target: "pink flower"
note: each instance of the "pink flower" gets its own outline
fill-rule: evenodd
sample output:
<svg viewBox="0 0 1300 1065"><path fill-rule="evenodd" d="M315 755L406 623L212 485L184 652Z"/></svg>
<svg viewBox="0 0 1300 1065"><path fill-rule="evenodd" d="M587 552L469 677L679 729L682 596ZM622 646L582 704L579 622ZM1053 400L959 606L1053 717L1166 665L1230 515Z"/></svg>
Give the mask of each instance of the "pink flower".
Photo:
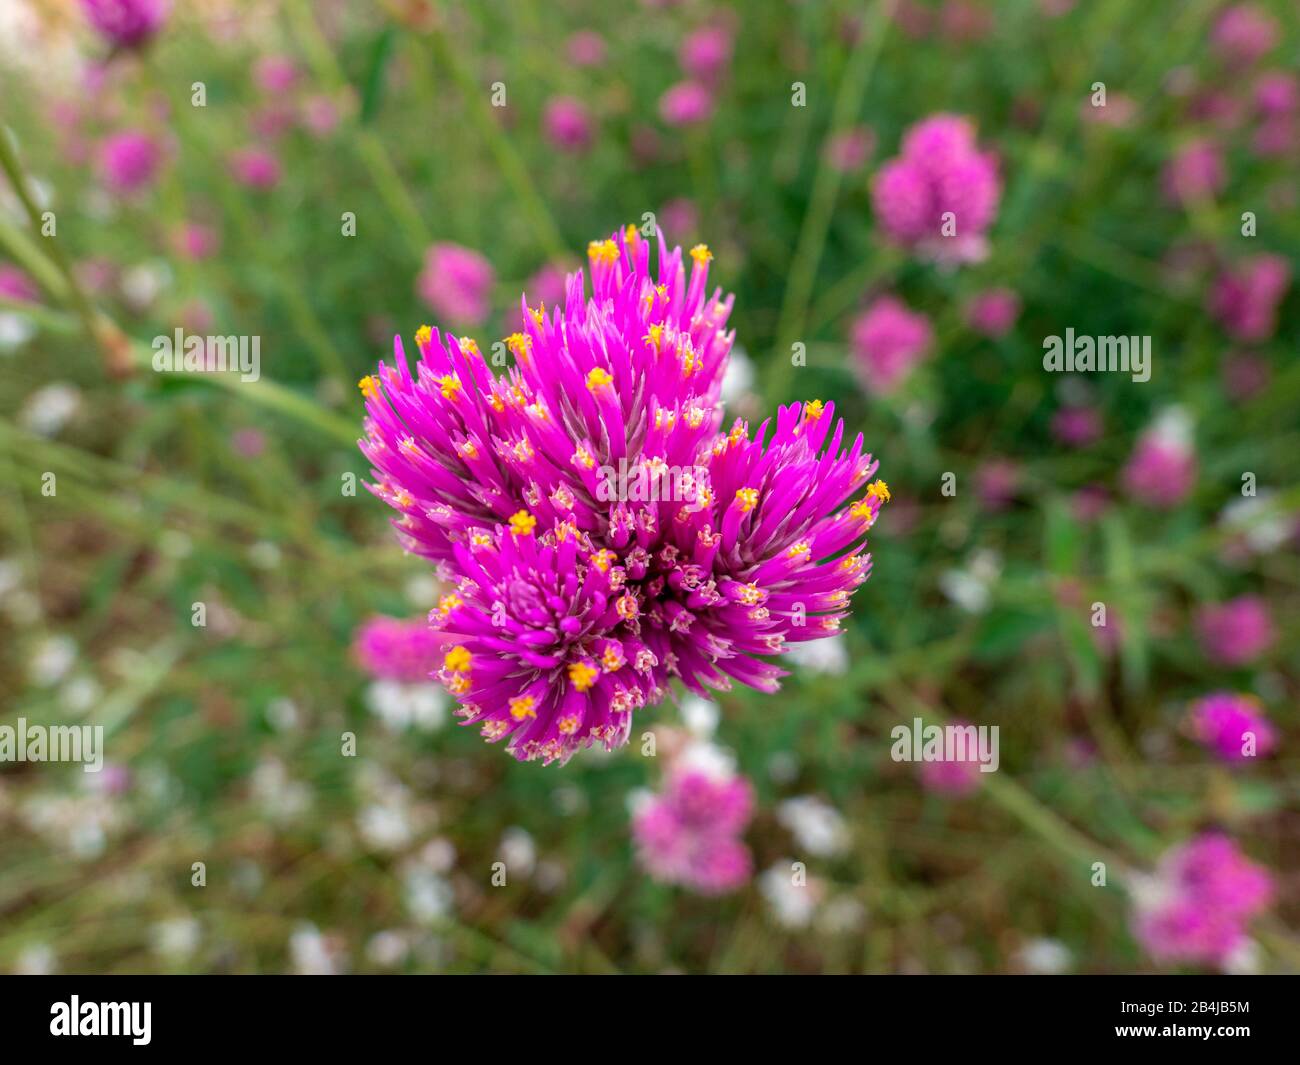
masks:
<svg viewBox="0 0 1300 1065"><path fill-rule="evenodd" d="M995 217L1002 189L994 155L978 151L973 125L965 118L939 113L913 126L903 140L900 155L879 168L872 183L873 206L881 225L891 240L933 259L959 262L981 259L987 252L985 233Z"/></svg>
<svg viewBox="0 0 1300 1065"><path fill-rule="evenodd" d="M1134 932L1142 947L1158 962L1193 962L1222 965L1245 940L1247 922L1268 906L1273 893L1272 878L1266 870L1250 862L1230 839L1216 832L1205 833L1163 855L1152 879L1140 885L1135 895Z"/></svg>
<svg viewBox="0 0 1300 1065"><path fill-rule="evenodd" d="M751 854L740 838L752 815L753 789L743 777L713 773L687 766L678 766L669 771L663 792L645 802L634 815L632 829L641 865L657 880L679 884L705 895L725 894L740 887L752 873Z"/></svg>
<svg viewBox="0 0 1300 1065"><path fill-rule="evenodd" d="M997 338L1003 337L1013 328L1021 310L1021 299L1014 290L1007 288L994 288L978 294L972 301L967 310L967 321L971 328L990 337Z"/></svg>
<svg viewBox="0 0 1300 1065"><path fill-rule="evenodd" d="M688 80L678 83L666 91L660 101L660 115L667 124L675 126L683 126L699 124L708 120L711 116L713 108L713 98L708 88L698 82Z"/></svg>
<svg viewBox="0 0 1300 1065"><path fill-rule="evenodd" d="M1295 154L1300 138L1300 126L1294 116L1283 114L1266 116L1257 127L1252 137L1251 146L1256 155L1264 159L1284 157Z"/></svg>
<svg viewBox="0 0 1300 1065"><path fill-rule="evenodd" d="M1012 503L1019 488L1021 477L1020 466L1009 460L997 458L986 461L977 468L975 474L975 482L976 494L981 506L986 510L994 512L1004 510Z"/></svg>
<svg viewBox="0 0 1300 1065"><path fill-rule="evenodd" d="M0 297L17 302L35 302L39 300L39 290L29 276L22 270L10 264L0 264Z"/></svg>
<svg viewBox="0 0 1300 1065"><path fill-rule="evenodd" d="M1084 121L1098 125L1122 128L1130 125L1137 111L1137 105L1131 97L1118 93L1110 93L1104 105L1094 105L1091 96L1085 99L1081 107L1081 116Z"/></svg>
<svg viewBox="0 0 1300 1065"><path fill-rule="evenodd" d="M1239 402L1248 400L1259 394L1268 386L1271 376L1269 364L1262 358L1249 352L1236 352L1226 357L1222 367L1222 376L1225 390L1231 398Z"/></svg>
<svg viewBox="0 0 1300 1065"><path fill-rule="evenodd" d="M862 168L874 150L875 144L875 136L872 130L865 126L854 126L831 136L826 142L825 157L831 166L843 173L852 173Z"/></svg>
<svg viewBox="0 0 1300 1065"><path fill-rule="evenodd" d="M1279 255L1263 254L1249 258L1222 272L1215 281L1209 293L1208 309L1230 335L1240 341L1260 341L1270 338L1276 329L1277 308L1290 283L1291 273L1287 260Z"/></svg>
<svg viewBox="0 0 1300 1065"><path fill-rule="evenodd" d="M920 783L925 790L947 798L965 798L979 789L982 775L977 751L971 744L967 750L965 759L942 760L922 760L917 763ZM950 724L960 727L966 726L968 722L958 719Z"/></svg>
<svg viewBox="0 0 1300 1065"><path fill-rule="evenodd" d="M660 226L666 231L689 236L697 233L698 221L698 212L693 202L685 198L676 198L664 204L659 213Z"/></svg>
<svg viewBox="0 0 1300 1065"><path fill-rule="evenodd" d="M1138 501L1158 508L1169 509L1181 502L1193 488L1197 471L1196 457L1190 441L1190 431L1173 420L1167 420L1142 433L1122 475L1127 492Z"/></svg>
<svg viewBox="0 0 1300 1065"><path fill-rule="evenodd" d="M1168 163L1163 174L1163 187L1166 198L1172 203L1183 204L1195 203L1211 199L1223 190L1225 179L1225 171L1221 152L1217 145L1206 139L1197 139L1183 146Z"/></svg>
<svg viewBox="0 0 1300 1065"><path fill-rule="evenodd" d="M199 261L209 258L218 251L220 244L220 234L211 226L199 223L191 222L179 226L173 234L172 242L178 254L193 261Z"/></svg>
<svg viewBox="0 0 1300 1065"><path fill-rule="evenodd" d="M301 106L301 120L303 125L311 135L319 139L324 138L334 131L340 119L340 108L332 97L326 94L313 94L305 99Z"/></svg>
<svg viewBox="0 0 1300 1065"><path fill-rule="evenodd" d="M297 69L292 59L282 55L266 55L259 58L255 63L253 76L256 86L264 93L271 95L282 95L293 89L297 80Z"/></svg>
<svg viewBox="0 0 1300 1065"><path fill-rule="evenodd" d="M543 124L547 137L554 146L564 151L579 153L584 152L590 147L593 134L592 122L586 106L574 97L560 96L551 99L544 109Z"/></svg>
<svg viewBox="0 0 1300 1065"><path fill-rule="evenodd" d="M1250 696L1216 691L1192 704L1189 722L1192 734L1196 740L1219 755L1224 761L1237 762L1271 753L1277 745L1277 734L1275 728L1263 715L1258 701Z"/></svg>
<svg viewBox="0 0 1300 1065"><path fill-rule="evenodd" d="M1062 407L1054 414L1051 425L1052 435L1065 446L1082 448L1094 443L1101 435L1103 427L1101 414L1096 408L1086 406Z"/></svg>
<svg viewBox="0 0 1300 1065"><path fill-rule="evenodd" d="M896 297L884 296L877 299L851 326L851 344L869 391L885 394L893 391L916 364L926 356L933 337L933 331L926 316L911 311Z"/></svg>
<svg viewBox="0 0 1300 1065"><path fill-rule="evenodd" d="M540 267L525 284L524 295L530 306L538 306L553 307L558 305L564 300L566 293L566 271L559 266L548 263Z"/></svg>
<svg viewBox="0 0 1300 1065"><path fill-rule="evenodd" d="M261 191L272 189L279 182L281 175L280 163L274 154L266 149L258 147L250 147L233 152L229 159L231 172L236 181L249 188Z"/></svg>
<svg viewBox="0 0 1300 1065"><path fill-rule="evenodd" d="M1224 62L1233 65L1248 65L1260 59L1272 49L1277 42L1278 28L1274 19L1256 5L1243 3L1225 9L1216 21L1211 32L1211 41L1215 51Z"/></svg>
<svg viewBox="0 0 1300 1065"><path fill-rule="evenodd" d="M1196 626L1200 644L1204 652L1213 662L1228 666L1241 666L1254 661L1273 645L1275 634L1270 614L1264 600L1254 596L1242 596L1222 604L1211 604L1201 607L1196 616Z"/></svg>
<svg viewBox="0 0 1300 1065"><path fill-rule="evenodd" d="M163 148L156 139L143 131L127 130L110 136L101 144L99 160L100 177L111 192L124 196L139 193L151 185L156 179L163 161Z"/></svg>
<svg viewBox="0 0 1300 1065"><path fill-rule="evenodd" d="M1281 115L1291 115L1300 109L1300 83L1294 74L1281 71L1273 71L1261 75L1254 88L1254 99L1256 107L1261 114L1272 116Z"/></svg>
<svg viewBox="0 0 1300 1065"><path fill-rule="evenodd" d="M443 660L438 635L425 619L419 618L407 621L385 616L376 616L362 624L354 635L353 654L360 667L372 677L408 683L427 681Z"/></svg>
<svg viewBox="0 0 1300 1065"><path fill-rule="evenodd" d="M731 61L733 44L731 32L724 26L716 25L701 28L688 35L683 41L679 50L679 62L684 72L691 78L704 83L714 83L725 72Z"/></svg>
<svg viewBox="0 0 1300 1065"><path fill-rule="evenodd" d="M594 67L602 64L606 57L606 42L600 34L589 30L575 32L568 38L567 49L570 62L576 67Z"/></svg>
<svg viewBox="0 0 1300 1065"><path fill-rule="evenodd" d="M170 4L167 0L81 0L82 9L92 27L112 45L122 48L135 48L144 44L155 35L167 16Z"/></svg>
<svg viewBox="0 0 1300 1065"><path fill-rule="evenodd" d="M443 242L433 245L426 253L424 268L417 281L417 292L437 315L465 325L480 325L488 318L490 292L495 279L494 271L487 259L472 250L456 244Z"/></svg>

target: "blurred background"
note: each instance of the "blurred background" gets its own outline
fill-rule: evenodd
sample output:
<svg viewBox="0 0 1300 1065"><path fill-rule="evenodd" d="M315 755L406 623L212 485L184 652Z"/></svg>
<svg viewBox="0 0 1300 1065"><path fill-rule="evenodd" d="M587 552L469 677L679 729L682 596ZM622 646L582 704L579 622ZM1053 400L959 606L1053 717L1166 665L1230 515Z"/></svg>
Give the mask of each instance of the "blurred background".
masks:
<svg viewBox="0 0 1300 1065"><path fill-rule="evenodd" d="M1293 971L1300 967L1297 675L1300 628L1300 437L1297 9L1293 3L1140 5L1121 0L677 3L188 0L0 2L0 471L0 721L103 725L106 766L0 763L0 970L18 972L936 972ZM781 402L828 399L879 460L893 498L873 532L874 571L841 638L804 645L779 695L737 691L638 711L631 746L553 766L519 764L452 717L453 703L420 660L422 619L444 593L429 565L403 555L365 481L358 379L425 322L493 343L518 329L521 293L551 305L588 244L630 223L713 249L710 280L735 293L736 357L726 385L729 412L760 421ZM746 874L717 894L657 874L637 813L672 801L669 766L704 750L715 772L752 788ZM916 717L1000 727L1000 771L894 762L889 730ZM185 334L259 337L261 378L153 372L154 337ZM1066 333L1150 337L1151 374L1045 372L1043 340ZM952 208L965 231L946 244L915 227L916 202Z"/></svg>

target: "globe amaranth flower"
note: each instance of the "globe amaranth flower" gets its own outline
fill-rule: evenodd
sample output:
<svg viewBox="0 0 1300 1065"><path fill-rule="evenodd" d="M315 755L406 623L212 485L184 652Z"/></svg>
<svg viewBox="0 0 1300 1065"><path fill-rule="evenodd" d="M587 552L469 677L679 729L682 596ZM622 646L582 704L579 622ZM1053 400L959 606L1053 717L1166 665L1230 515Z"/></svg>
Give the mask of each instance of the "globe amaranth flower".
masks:
<svg viewBox="0 0 1300 1065"><path fill-rule="evenodd" d="M913 126L904 137L899 156L882 165L872 181L872 196L875 213L889 239L926 257L945 262L977 261L987 255L986 231L994 220L1002 190L995 156L979 150L971 122L959 116L938 113Z"/></svg>
<svg viewBox="0 0 1300 1065"><path fill-rule="evenodd" d="M593 139L594 129L588 108L582 101L570 96L556 96L547 102L543 115L543 125L547 138L554 146L563 151L581 153L589 149Z"/></svg>
<svg viewBox="0 0 1300 1065"><path fill-rule="evenodd" d="M1278 306L1291 282L1291 269L1286 259L1276 254L1263 254L1248 258L1223 271L1215 280L1208 297L1210 312L1230 335L1239 341L1263 341L1271 337L1276 328Z"/></svg>
<svg viewBox="0 0 1300 1065"><path fill-rule="evenodd" d="M106 187L116 194L126 196L139 193L153 184L164 162L164 149L159 141L145 131L127 130L109 136L101 145L99 159L99 174Z"/></svg>
<svg viewBox="0 0 1300 1065"><path fill-rule="evenodd" d="M1133 451L1122 472L1122 479L1126 490L1134 499L1154 508L1170 509L1182 502L1195 486L1198 467L1190 422L1181 408L1173 408L1164 412L1152 425L1140 435Z"/></svg>
<svg viewBox="0 0 1300 1065"><path fill-rule="evenodd" d="M657 272L651 272L649 243L631 226L623 235L590 244L591 296L583 271L570 275L562 307L525 309L525 329L506 341L517 364L501 377L493 374L475 341L422 328L415 338L421 359L413 373L397 337L394 363L361 380L367 413L361 449L374 466L370 490L401 514L394 524L405 548L435 562L455 588L430 616L446 647L439 677L462 704L459 713L493 741L505 739L517 759L563 760L596 741L611 749L627 742L633 710L662 701L674 677L695 694L740 683L773 692L783 671L761 658L782 653L786 643L836 634L853 589L867 579L871 563L862 541L889 493L883 482L868 483L877 466L858 437L848 449L832 404L815 401L784 406L753 435L741 419L724 433L718 392L735 334L724 331L733 298L707 289L710 253L702 244L692 249L689 276L679 247L670 253L659 236Z"/></svg>
<svg viewBox="0 0 1300 1065"><path fill-rule="evenodd" d="M1222 152L1218 145L1208 138L1198 138L1182 146L1168 161L1162 175L1162 185L1165 197L1173 204L1194 204L1212 199L1222 191L1226 180L1226 175Z"/></svg>
<svg viewBox="0 0 1300 1065"><path fill-rule="evenodd" d="M1200 643L1207 656L1216 663L1231 666L1247 665L1272 647L1276 633L1265 601L1255 596L1241 596L1225 603L1203 605L1197 613L1196 626Z"/></svg>
<svg viewBox="0 0 1300 1065"><path fill-rule="evenodd" d="M167 17L170 6L169 0L81 0L81 7L88 21L97 32L116 47L129 48L140 47L153 37Z"/></svg>
<svg viewBox="0 0 1300 1065"><path fill-rule="evenodd" d="M441 665L441 639L424 618L405 620L384 616L375 616L359 626L353 637L353 653L358 663L367 673L376 678L411 683L427 681Z"/></svg>
<svg viewBox="0 0 1300 1065"><path fill-rule="evenodd" d="M433 244L427 251L423 270L417 280L417 292L434 312L459 324L471 326L481 325L488 315L490 291L495 278L491 264L480 254L468 248L449 242Z"/></svg>
<svg viewBox="0 0 1300 1065"><path fill-rule="evenodd" d="M873 393L887 394L895 390L914 367L926 357L933 339L933 331L929 321L924 315L913 312L900 300L892 296L882 296L874 301L850 326L850 341L865 387Z"/></svg>
<svg viewBox="0 0 1300 1065"><path fill-rule="evenodd" d="M1154 877L1138 882L1135 892L1134 932L1145 950L1157 961L1223 964L1246 940L1246 923L1269 904L1272 893L1272 879L1267 871L1244 857L1233 841L1215 831L1201 835L1163 855Z"/></svg>
<svg viewBox="0 0 1300 1065"><path fill-rule="evenodd" d="M1189 720L1190 731L1196 740L1219 755L1225 761L1236 762L1266 755L1275 748L1277 740L1276 729L1264 716L1258 701L1251 696L1225 692L1215 692L1197 701L1192 705Z"/></svg>
<svg viewBox="0 0 1300 1065"><path fill-rule="evenodd" d="M640 863L656 880L679 884L705 895L724 894L741 886L752 873L752 861L749 849L740 838L753 813L753 789L745 778L725 772L713 772L689 764L688 758L668 771L663 791L642 801L633 815L632 830Z"/></svg>

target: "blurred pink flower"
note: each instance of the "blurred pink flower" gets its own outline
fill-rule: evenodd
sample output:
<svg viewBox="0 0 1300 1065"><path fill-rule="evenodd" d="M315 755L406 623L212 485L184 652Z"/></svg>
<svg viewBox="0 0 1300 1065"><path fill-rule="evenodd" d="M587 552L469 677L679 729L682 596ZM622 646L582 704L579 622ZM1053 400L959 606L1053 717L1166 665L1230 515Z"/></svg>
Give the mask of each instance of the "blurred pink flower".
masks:
<svg viewBox="0 0 1300 1065"><path fill-rule="evenodd" d="M152 136L142 131L128 130L110 136L101 144L99 158L99 172L104 184L117 195L137 194L154 183L161 168L164 156L161 144Z"/></svg>
<svg viewBox="0 0 1300 1065"><path fill-rule="evenodd" d="M254 109L251 116L250 125L256 137L262 140L273 141L282 137L292 129L297 119L297 113L291 103L281 100L274 100Z"/></svg>
<svg viewBox="0 0 1300 1065"><path fill-rule="evenodd" d="M1241 666L1254 661L1271 647L1276 637L1270 613L1264 601L1257 596L1242 596L1222 604L1208 604L1201 607L1196 614L1196 628L1201 647L1212 662L1227 666Z"/></svg>
<svg viewBox="0 0 1300 1065"><path fill-rule="evenodd" d="M941 760L922 760L917 763L919 780L924 790L948 798L965 798L979 789L982 775L977 750L969 749L967 759ZM960 727L969 725L965 720L955 719L950 724Z"/></svg>
<svg viewBox="0 0 1300 1065"><path fill-rule="evenodd" d="M703 123L711 117L713 108L713 97L708 88L698 82L687 80L674 85L665 92L660 101L660 114L665 122L674 126L683 126Z"/></svg>
<svg viewBox="0 0 1300 1065"><path fill-rule="evenodd" d="M173 233L172 243L178 255L194 261L199 261L209 258L219 250L220 238L218 231L213 227L202 223L188 222L179 226Z"/></svg>
<svg viewBox="0 0 1300 1065"><path fill-rule="evenodd" d="M967 309L967 322L972 329L990 337L997 338L1005 336L1014 326L1021 310L1020 296L1011 288L993 288L978 294L971 302Z"/></svg>
<svg viewBox="0 0 1300 1065"><path fill-rule="evenodd" d="M1231 398L1239 402L1248 400L1261 393L1268 385L1271 379L1270 365L1261 357L1249 352L1234 352L1225 358L1222 369L1222 374L1225 390Z"/></svg>
<svg viewBox="0 0 1300 1065"><path fill-rule="evenodd" d="M866 385L871 391L886 394L896 388L916 364L925 358L933 338L932 326L924 315L910 311L902 301L892 296L884 296L877 299L851 326L851 344Z"/></svg>
<svg viewBox="0 0 1300 1065"><path fill-rule="evenodd" d="M81 7L88 21L95 30L115 47L134 48L145 44L158 30L166 18L170 7L170 0L81 0Z"/></svg>
<svg viewBox="0 0 1300 1065"><path fill-rule="evenodd" d="M312 136L321 139L332 133L337 126L341 116L338 104L329 94L312 94L304 99L301 106L301 120L303 125Z"/></svg>
<svg viewBox="0 0 1300 1065"><path fill-rule="evenodd" d="M296 66L292 58L282 55L266 55L258 58L254 66L253 79L256 86L264 93L277 96L287 93L294 88L298 76Z"/></svg>
<svg viewBox="0 0 1300 1065"><path fill-rule="evenodd" d="M1211 30L1211 42L1216 53L1226 63L1246 66L1256 61L1272 50L1278 39L1278 26L1272 16L1254 4L1242 3L1227 8L1220 15Z"/></svg>
<svg viewBox="0 0 1300 1065"><path fill-rule="evenodd" d="M1300 125L1295 116L1284 114L1268 115L1262 120L1254 132L1251 143L1251 148L1256 155L1265 159L1285 157L1295 155L1300 149Z"/></svg>
<svg viewBox="0 0 1300 1065"><path fill-rule="evenodd" d="M994 458L980 463L975 472L975 488L978 501L985 510L996 512L1006 509L1013 501L1020 486L1021 468L1010 459Z"/></svg>
<svg viewBox="0 0 1300 1065"><path fill-rule="evenodd" d="M1189 438L1182 433L1158 424L1141 435L1122 473L1125 489L1135 500L1157 508L1169 509L1181 502L1194 487L1197 471L1196 457Z"/></svg>
<svg viewBox="0 0 1300 1065"><path fill-rule="evenodd" d="M1244 260L1220 273L1211 287L1208 299L1210 312L1230 335L1241 341L1261 341L1271 337L1276 328L1277 308L1290 283L1291 273L1289 262L1280 255L1262 254Z"/></svg>
<svg viewBox="0 0 1300 1065"><path fill-rule="evenodd" d="M546 263L537 270L525 284L524 293L530 306L544 305L549 308L559 305L564 301L566 293L566 274L562 268L552 263Z"/></svg>
<svg viewBox="0 0 1300 1065"><path fill-rule="evenodd" d="M995 25L993 10L972 0L945 0L940 12L940 35L948 40L957 43L968 43L987 38L992 31Z"/></svg>
<svg viewBox="0 0 1300 1065"><path fill-rule="evenodd" d="M1052 417L1051 428L1053 437L1066 446L1083 448L1093 443L1101 436L1103 425L1101 413L1097 408L1089 406L1075 406L1060 408Z"/></svg>
<svg viewBox="0 0 1300 1065"><path fill-rule="evenodd" d="M676 198L664 204L660 210L658 219L662 230L684 236L696 234L698 230L698 212L693 202L685 198Z"/></svg>
<svg viewBox="0 0 1300 1065"><path fill-rule="evenodd" d="M843 173L851 173L861 169L866 163L875 148L875 134L869 127L859 125L844 130L828 138L825 147L825 156L829 165Z"/></svg>
<svg viewBox="0 0 1300 1065"><path fill-rule="evenodd" d="M1225 692L1215 692L1193 703L1189 715L1190 730L1195 739L1227 761L1236 762L1267 755L1275 749L1277 742L1277 730L1264 716L1258 700L1251 696ZM1254 754L1245 751L1248 739L1252 744Z"/></svg>
<svg viewBox="0 0 1300 1065"><path fill-rule="evenodd" d="M751 854L740 838L752 815L753 795L749 782L742 777L710 772L680 765L669 771L663 792L645 801L634 815L632 829L640 863L656 880L683 885L701 894L716 895L734 891L749 879L752 869Z"/></svg>
<svg viewBox="0 0 1300 1065"><path fill-rule="evenodd" d="M1109 93L1104 105L1094 105L1091 96L1084 99L1081 108L1081 116L1084 121L1099 125L1121 128L1129 126L1136 114L1137 106L1132 98L1120 93Z"/></svg>
<svg viewBox="0 0 1300 1065"><path fill-rule="evenodd" d="M605 39L598 33L589 29L572 33L567 42L567 51L570 63L578 67L593 67L601 65L605 61L607 49Z"/></svg>
<svg viewBox="0 0 1300 1065"><path fill-rule="evenodd" d="M0 298L21 302L35 302L39 300L39 290L28 274L15 266L5 263L0 265Z"/></svg>
<svg viewBox="0 0 1300 1065"><path fill-rule="evenodd" d="M938 113L913 126L904 137L899 156L886 163L876 172L872 184L873 205L880 225L891 240L931 258L954 263L982 259L988 250L985 233L995 218L1002 189L994 154L978 150L973 125L964 117Z"/></svg>
<svg viewBox="0 0 1300 1065"><path fill-rule="evenodd" d="M426 253L424 267L417 281L417 292L436 314L466 325L480 325L488 317L491 288L495 279L494 271L486 258L468 248L452 243L445 242L433 245Z"/></svg>
<svg viewBox="0 0 1300 1065"><path fill-rule="evenodd" d="M1142 947L1158 962L1196 962L1221 965L1245 942L1247 922L1267 907L1273 895L1272 878L1265 869L1250 862L1230 839L1217 832L1205 833L1163 855L1152 879L1142 884L1135 893L1134 932Z"/></svg>
<svg viewBox="0 0 1300 1065"><path fill-rule="evenodd" d="M691 78L704 83L714 83L724 74L731 61L733 44L731 31L722 25L712 25L695 30L683 40L678 53L679 62L684 72Z"/></svg>
<svg viewBox="0 0 1300 1065"><path fill-rule="evenodd" d="M1177 204L1189 204L1211 199L1222 191L1225 183L1225 172L1222 154L1218 146L1210 140L1202 138L1189 142L1179 149L1166 165L1162 179L1165 196L1171 202Z"/></svg>
<svg viewBox="0 0 1300 1065"><path fill-rule="evenodd" d="M230 155L229 160L231 174L237 182L249 188L262 191L269 190L279 183L281 175L281 167L277 158L270 150L260 147L250 147L237 150Z"/></svg>
<svg viewBox="0 0 1300 1065"><path fill-rule="evenodd" d="M440 637L424 618L405 620L377 615L363 623L354 633L353 654L360 667L374 678L410 683L430 680L431 674L441 665L442 657Z"/></svg>
<svg viewBox="0 0 1300 1065"><path fill-rule="evenodd" d="M1253 95L1256 107L1261 114L1272 116L1281 115L1291 115L1300 109L1300 81L1295 74L1283 71L1273 71L1262 74L1254 86Z"/></svg>
<svg viewBox="0 0 1300 1065"><path fill-rule="evenodd" d="M554 146L564 151L579 153L584 152L590 147L593 136L593 125L586 105L576 98L565 96L558 96L549 100L544 109L543 124L546 136Z"/></svg>
<svg viewBox="0 0 1300 1065"><path fill-rule="evenodd" d="M232 450L242 458L250 459L259 457L264 453L266 444L266 435L256 428L246 427L235 430L232 434L231 439Z"/></svg>

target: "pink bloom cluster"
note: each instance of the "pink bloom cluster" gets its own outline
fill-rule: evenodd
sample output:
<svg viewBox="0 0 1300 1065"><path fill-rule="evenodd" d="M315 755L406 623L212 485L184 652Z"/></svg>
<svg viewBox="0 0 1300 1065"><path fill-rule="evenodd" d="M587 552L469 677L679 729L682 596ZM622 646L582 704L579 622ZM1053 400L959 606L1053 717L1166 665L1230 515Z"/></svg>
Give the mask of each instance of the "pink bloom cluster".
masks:
<svg viewBox="0 0 1300 1065"><path fill-rule="evenodd" d="M360 625L354 634L353 653L362 669L374 678L409 683L428 681L439 666L441 640L424 618L405 620L384 616L377 616Z"/></svg>
<svg viewBox="0 0 1300 1065"><path fill-rule="evenodd" d="M543 125L548 138L554 146L564 151L579 153L587 151L591 145L593 137L593 125L587 106L581 101L571 96L556 96L549 101L544 110Z"/></svg>
<svg viewBox="0 0 1300 1065"><path fill-rule="evenodd" d="M1215 692L1197 701L1191 707L1189 723L1192 734L1201 743L1215 752L1226 761L1234 762L1267 755L1275 748L1278 736L1274 727L1264 716L1258 702L1254 697L1226 692Z"/></svg>
<svg viewBox="0 0 1300 1065"><path fill-rule="evenodd" d="M139 193L153 184L163 164L164 154L162 145L150 134L136 130L128 130L109 136L100 147L99 170L101 179L110 191L123 196Z"/></svg>
<svg viewBox="0 0 1300 1065"><path fill-rule="evenodd" d="M1138 893L1134 918L1134 932L1142 946L1157 961L1223 965L1245 941L1248 921L1268 906L1273 891L1271 877L1265 869L1249 861L1230 838L1210 831L1167 853L1160 861L1154 880Z"/></svg>
<svg viewBox="0 0 1300 1065"><path fill-rule="evenodd" d="M424 268L417 281L417 292L435 313L456 323L471 326L481 325L487 319L492 285L495 279L494 271L486 258L470 249L450 242L443 242L432 245L426 253Z"/></svg>
<svg viewBox="0 0 1300 1065"><path fill-rule="evenodd" d="M81 0L81 7L90 25L113 46L125 48L139 47L148 41L160 28L168 13L170 5L169 0Z"/></svg>
<svg viewBox="0 0 1300 1065"><path fill-rule="evenodd" d="M729 68L733 49L732 31L725 24L714 24L695 30L684 39L679 50L679 61L686 78L670 87L659 100L660 115L667 124L674 126L687 126L703 123L712 116L716 89Z"/></svg>
<svg viewBox="0 0 1300 1065"><path fill-rule="evenodd" d="M883 296L874 301L852 324L850 334L851 345L866 386L872 392L887 394L893 391L916 365L927 356L934 333L927 318L908 309L902 301L892 296Z"/></svg>
<svg viewBox="0 0 1300 1065"><path fill-rule="evenodd" d="M1269 339L1276 329L1277 309L1290 283L1291 273L1289 262L1280 255L1262 254L1247 259L1220 274L1209 293L1209 311L1231 336L1240 341L1255 342Z"/></svg>
<svg viewBox="0 0 1300 1065"><path fill-rule="evenodd" d="M0 264L0 297L18 302L36 302L40 295L39 290L28 274L17 267L10 264Z"/></svg>
<svg viewBox="0 0 1300 1065"><path fill-rule="evenodd" d="M1207 604L1200 609L1197 615L1196 624L1201 645L1208 657L1219 664L1237 666L1248 664L1264 653L1274 642L1275 634L1270 614L1264 600L1255 596L1242 596L1222 604Z"/></svg>
<svg viewBox="0 0 1300 1065"><path fill-rule="evenodd" d="M1168 162L1163 175L1163 187L1166 198L1174 204L1194 204L1211 199L1222 191L1226 178L1225 168L1221 150L1212 140L1201 138L1189 142L1180 148Z"/></svg>
<svg viewBox="0 0 1300 1065"><path fill-rule="evenodd" d="M1157 508L1168 509L1180 503L1194 488L1198 468L1195 453L1190 442L1179 433L1166 430L1163 426L1158 425L1142 434L1123 471L1122 477L1126 489L1136 500Z"/></svg>
<svg viewBox="0 0 1300 1065"><path fill-rule="evenodd" d="M422 328L416 336L420 360L413 374L397 337L395 362L361 381L367 412L362 450L374 467L371 491L400 514L394 525L405 548L438 563L444 579L457 583L430 618L447 646L439 677L461 703L459 714L522 759L564 760L597 740L612 749L627 742L634 709L662 701L674 677L696 694L740 683L773 692L783 671L761 658L784 653L787 642L834 636L871 564L862 542L889 494L859 436L849 447L831 404L815 400L783 407L753 435L742 419L723 432L719 391L734 337L724 329L733 299L707 290L710 253L702 244L692 248L689 278L680 251L658 241L658 269L651 271L651 244L630 226L623 234L590 244L591 293L581 272L570 275L564 304L549 310L523 306L525 329L506 341L516 366L496 377L473 340ZM656 482L652 498L616 487L619 469Z"/></svg>
<svg viewBox="0 0 1300 1065"><path fill-rule="evenodd" d="M704 895L717 895L735 890L748 880L752 870L751 854L741 838L753 812L753 791L745 778L679 764L669 771L662 792L646 800L634 814L632 828L640 863L657 880L682 885Z"/></svg>
<svg viewBox="0 0 1300 1065"><path fill-rule="evenodd" d="M875 212L885 233L896 243L936 260L952 262L974 261L983 258L988 249L985 234L995 217L1001 194L1001 183L994 154L978 150L973 125L965 117L938 113L913 126L903 138L900 155L882 166L872 181L872 195Z"/></svg>

